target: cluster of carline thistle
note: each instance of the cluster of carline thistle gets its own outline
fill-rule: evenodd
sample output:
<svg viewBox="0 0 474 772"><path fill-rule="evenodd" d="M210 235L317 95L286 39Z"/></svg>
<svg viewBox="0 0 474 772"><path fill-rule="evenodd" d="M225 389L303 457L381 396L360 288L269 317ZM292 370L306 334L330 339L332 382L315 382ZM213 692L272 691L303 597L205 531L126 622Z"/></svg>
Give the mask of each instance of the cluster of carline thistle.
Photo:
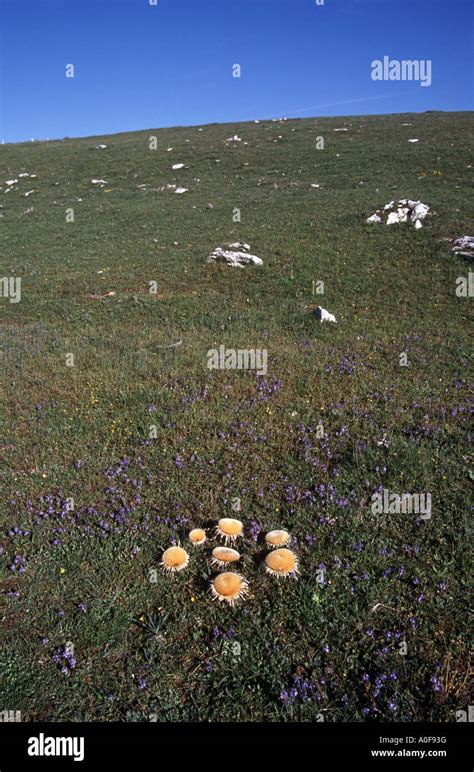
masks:
<svg viewBox="0 0 474 772"><path fill-rule="evenodd" d="M298 560L293 551L287 548L291 540L290 534L284 530L272 530L265 535L265 544L270 550L265 559L265 571L270 575L278 578L298 575ZM218 521L215 532L218 537L224 540L226 546L217 546L212 550L211 565L217 569L228 569L231 564L240 560L240 553L230 545L234 545L239 539L243 538L243 523L239 520L232 518L223 518ZM224 571L216 576L210 583L210 592L213 599L233 605L239 600L244 599L248 596L249 583L242 575L231 571ZM185 570L189 563L189 553L180 546L172 546L163 553L161 561L161 567L165 572L174 573ZM201 528L195 528L190 531L188 538L193 547L199 547L205 544L208 538L205 530Z"/></svg>

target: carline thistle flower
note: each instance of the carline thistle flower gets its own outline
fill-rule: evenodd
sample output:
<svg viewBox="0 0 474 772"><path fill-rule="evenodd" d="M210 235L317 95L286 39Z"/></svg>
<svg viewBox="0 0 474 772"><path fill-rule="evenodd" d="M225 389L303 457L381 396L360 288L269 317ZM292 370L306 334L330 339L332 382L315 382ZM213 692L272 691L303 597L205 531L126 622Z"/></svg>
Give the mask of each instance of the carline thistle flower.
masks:
<svg viewBox="0 0 474 772"><path fill-rule="evenodd" d="M221 518L218 522L216 529L217 535L224 539L226 544L234 542L243 535L243 525L241 521L233 518Z"/></svg>
<svg viewBox="0 0 474 772"><path fill-rule="evenodd" d="M172 546L166 550L163 554L161 562L161 566L164 571L170 573L176 573L186 568L189 562L189 555L184 549L178 546Z"/></svg>
<svg viewBox="0 0 474 772"><path fill-rule="evenodd" d="M217 576L211 583L210 590L212 599L227 603L232 606L239 600L247 598L248 592L248 582L241 575L231 572L225 572Z"/></svg>
<svg viewBox="0 0 474 772"><path fill-rule="evenodd" d="M278 577L286 577L299 574L297 556L290 549L276 549L269 553L265 559L265 569L268 574Z"/></svg>

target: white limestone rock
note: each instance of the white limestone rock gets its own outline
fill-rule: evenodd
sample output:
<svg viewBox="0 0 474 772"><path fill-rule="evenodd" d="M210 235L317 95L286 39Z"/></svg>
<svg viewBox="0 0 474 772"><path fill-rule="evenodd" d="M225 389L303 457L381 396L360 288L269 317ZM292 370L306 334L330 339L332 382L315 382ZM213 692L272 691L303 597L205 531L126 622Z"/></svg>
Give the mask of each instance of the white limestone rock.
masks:
<svg viewBox="0 0 474 772"><path fill-rule="evenodd" d="M234 242L236 243L227 244L220 247L216 247L207 258L207 262L223 262L233 267L243 268L249 265L263 265L263 260L259 257L249 253L250 245L243 242Z"/></svg>
<svg viewBox="0 0 474 772"><path fill-rule="evenodd" d="M320 306L319 306L314 309L314 315L321 323L326 321L331 322L337 323L335 316Z"/></svg>
<svg viewBox="0 0 474 772"><path fill-rule="evenodd" d="M384 223L387 225L410 222L418 229L422 226L421 221L433 213L428 205L422 202L409 199L402 199L397 202L391 201L365 220L368 223Z"/></svg>
<svg viewBox="0 0 474 772"><path fill-rule="evenodd" d="M472 260L474 257L474 236L461 236L453 242L454 244L452 249L455 254L464 257L468 258Z"/></svg>

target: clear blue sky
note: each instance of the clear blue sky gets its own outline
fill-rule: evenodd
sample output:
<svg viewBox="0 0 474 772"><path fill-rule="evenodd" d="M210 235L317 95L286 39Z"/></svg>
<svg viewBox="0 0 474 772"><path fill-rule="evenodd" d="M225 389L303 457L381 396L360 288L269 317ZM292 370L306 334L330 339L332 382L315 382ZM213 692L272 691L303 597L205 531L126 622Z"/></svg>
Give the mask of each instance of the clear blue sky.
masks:
<svg viewBox="0 0 474 772"><path fill-rule="evenodd" d="M0 138L6 142L103 134L168 126L253 120L259 118L391 113L431 110L470 110L473 106L473 0L324 0L324 6L316 6L316 0L159 0L155 8L145 0L0 0L1 53ZM418 82L376 82L371 79L371 61L384 58L432 60L432 86L423 88ZM75 79L65 78L66 63L75 65ZM241 79L232 78L232 64L241 64Z"/></svg>

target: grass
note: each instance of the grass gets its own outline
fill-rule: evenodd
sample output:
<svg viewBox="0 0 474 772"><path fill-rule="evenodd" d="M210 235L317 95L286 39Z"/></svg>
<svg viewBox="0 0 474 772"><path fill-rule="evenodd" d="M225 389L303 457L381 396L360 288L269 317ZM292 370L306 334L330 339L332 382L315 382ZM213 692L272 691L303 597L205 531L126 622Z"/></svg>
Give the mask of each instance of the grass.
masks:
<svg viewBox="0 0 474 772"><path fill-rule="evenodd" d="M16 304L2 298L4 409L2 453L5 457L0 534L2 601L0 709L21 710L24 720L246 721L452 721L467 704L467 564L469 460L468 322L471 299L455 296L456 277L467 275L468 265L452 253L449 240L469 232L474 201L470 165L473 113L427 113L178 128L1 147L2 181L28 172L9 193L1 183L3 276L22 276L22 300ZM162 551L174 541L184 544L192 526L212 528L219 517L232 515L238 497L246 533L239 570L250 582L250 600L232 609L210 601L208 547L192 550L190 567L172 579L157 572ZM302 577L278 581L263 573L264 533L276 527L291 531ZM365 218L389 200L419 197L436 212L419 232L410 226L366 225ZM371 495L381 486L395 492L431 492L433 516L371 514ZM265 348L268 352L268 373L207 370L206 352L223 344L228 348ZM241 270L205 263L212 248L240 238L265 260L263 267ZM305 306L319 302L337 316L339 324L318 324ZM324 281L324 296L311 294L315 281ZM177 196L166 184L184 185L189 192ZM172 172L171 164L183 162L190 168ZM400 366L400 352L407 352L409 367ZM149 137L157 136L157 150L149 150ZM108 181L102 188L91 184L93 177ZM62 655L73 644L74 661ZM236 133L244 142L225 144Z"/></svg>

